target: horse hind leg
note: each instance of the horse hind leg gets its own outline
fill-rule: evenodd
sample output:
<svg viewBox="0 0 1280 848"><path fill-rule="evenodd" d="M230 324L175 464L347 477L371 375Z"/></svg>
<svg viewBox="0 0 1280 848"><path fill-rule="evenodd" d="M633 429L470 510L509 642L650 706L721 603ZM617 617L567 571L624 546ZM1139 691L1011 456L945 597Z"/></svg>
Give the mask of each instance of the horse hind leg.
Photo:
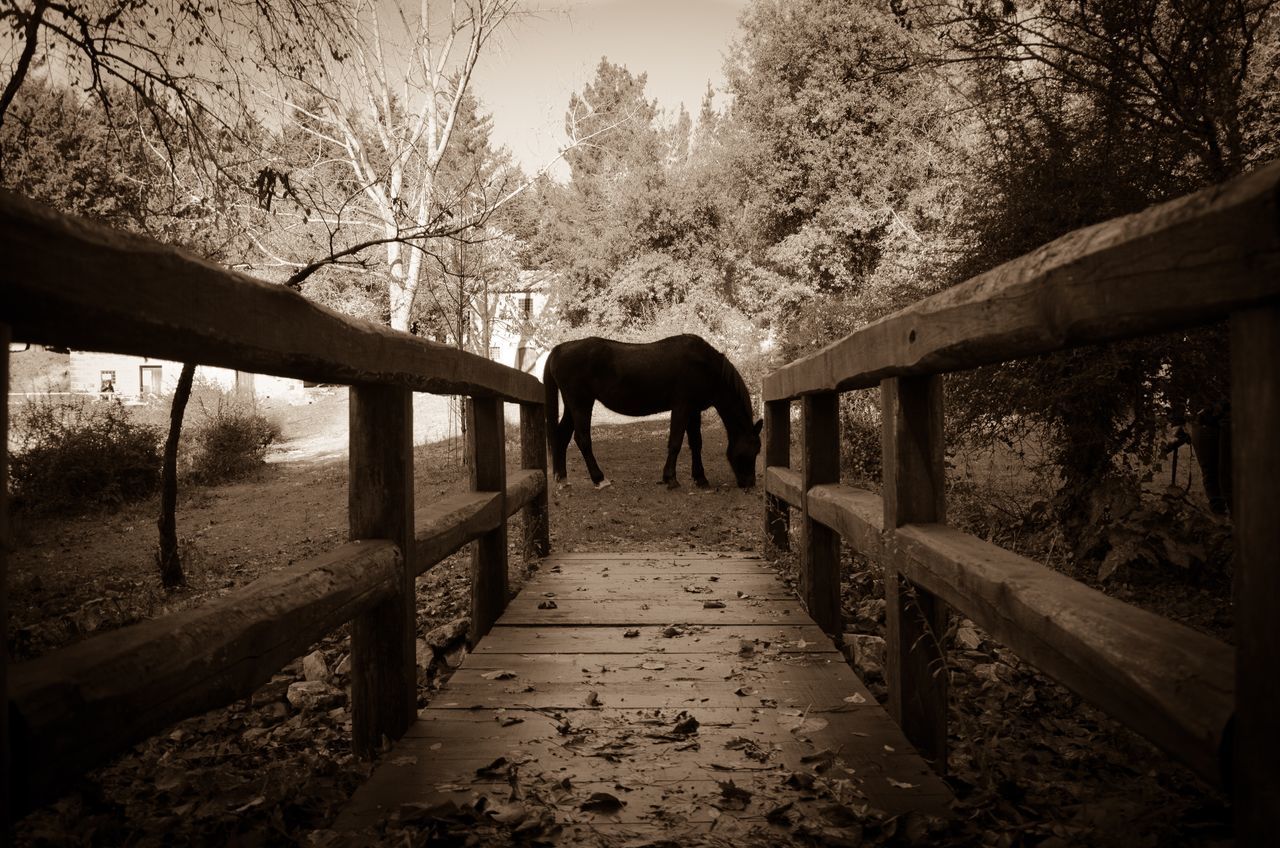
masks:
<svg viewBox="0 0 1280 848"><path fill-rule="evenodd" d="M691 456L692 474L696 486L700 488L706 488L710 485L706 477L701 455L702 443L701 420L701 411L695 411L690 415L687 428L687 437Z"/></svg>
<svg viewBox="0 0 1280 848"><path fill-rule="evenodd" d="M558 484L567 485L567 452L569 444L573 437L574 423L570 410L566 407L560 421L555 429L552 450L552 460L553 476Z"/></svg>
<svg viewBox="0 0 1280 848"><path fill-rule="evenodd" d="M573 436L583 456L589 474L593 484L598 488L604 488L612 484L606 479L594 456L590 431L592 407L594 402L587 404L574 404L572 409L573 427ZM570 403L566 402L566 408Z"/></svg>
<svg viewBox="0 0 1280 848"><path fill-rule="evenodd" d="M684 439L686 426L688 422L688 415L679 410L674 410L671 419L667 458L663 471L662 481L670 488L676 488L680 486L676 473L676 465L680 449Z"/></svg>

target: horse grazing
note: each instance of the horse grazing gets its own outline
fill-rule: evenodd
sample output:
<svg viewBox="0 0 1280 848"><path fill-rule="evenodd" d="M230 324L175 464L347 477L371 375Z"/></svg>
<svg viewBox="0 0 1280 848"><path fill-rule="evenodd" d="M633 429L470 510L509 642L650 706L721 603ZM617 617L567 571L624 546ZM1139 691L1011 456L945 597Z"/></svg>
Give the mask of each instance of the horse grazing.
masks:
<svg viewBox="0 0 1280 848"><path fill-rule="evenodd" d="M598 489L610 485L594 457L589 429L595 401L618 413L635 417L671 410L670 437L661 482L677 488L676 461L687 431L692 461L692 476L699 487L709 486L701 458L701 412L713 406L723 421L728 437L727 459L741 488L754 486L763 420L753 422L750 395L740 374L724 355L698 336L685 334L646 344L634 344L593 337L561 343L551 350L545 365L546 410L554 476L558 482L566 478L566 453L571 436L577 440L593 483ZM559 393L564 396L564 415L557 424Z"/></svg>

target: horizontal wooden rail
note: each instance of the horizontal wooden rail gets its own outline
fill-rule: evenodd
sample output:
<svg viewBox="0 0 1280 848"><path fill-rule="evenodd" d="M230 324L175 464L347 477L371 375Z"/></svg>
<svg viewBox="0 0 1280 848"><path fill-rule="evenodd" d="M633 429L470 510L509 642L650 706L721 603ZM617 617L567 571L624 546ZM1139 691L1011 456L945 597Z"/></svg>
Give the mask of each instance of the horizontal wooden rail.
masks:
<svg viewBox="0 0 1280 848"><path fill-rule="evenodd" d="M1223 739L1234 709L1234 652L1230 645L1111 597L1028 559L944 525L907 525L894 534L895 564L906 576L969 617L1026 660L1188 765L1210 784L1223 783Z"/></svg>
<svg viewBox="0 0 1280 848"><path fill-rule="evenodd" d="M15 340L185 361L321 382L391 384L419 391L501 398L515 402L543 402L543 387L536 378L482 357L346 316L308 301L300 293L243 275L156 241L62 215L7 191L0 196L0 321L11 324Z"/></svg>
<svg viewBox="0 0 1280 848"><path fill-rule="evenodd" d="M415 511L415 570L420 575L466 545L500 526L504 518L513 514L534 500L546 487L545 471L520 470L509 472L505 498L497 492L465 492L441 498ZM502 515L504 501L506 515Z"/></svg>
<svg viewBox="0 0 1280 848"><path fill-rule="evenodd" d="M891 564L913 581L964 614L1033 665L1187 764L1210 783L1222 783L1224 737L1234 708L1234 650L1222 642L1108 596L1044 566L942 524L909 525L884 534L882 500L874 493L844 485L823 485L809 491L810 517L839 532L849 545L869 558ZM801 499L798 472L771 466L766 473L766 491L799 507Z"/></svg>
<svg viewBox="0 0 1280 848"><path fill-rule="evenodd" d="M324 636L391 593L400 565L398 548L387 541L350 542L333 551L263 577L222 598L198 608L122 628L10 668L9 693L13 735L13 773L23 777L14 786L18 811L51 798L68 780L177 721L249 696L280 668Z"/></svg>
<svg viewBox="0 0 1280 848"><path fill-rule="evenodd" d="M1274 163L1238 179L1131 215L1074 231L1034 251L868 325L816 353L772 372L762 383L766 403L818 392L873 387L883 378L948 372L1083 345L1207 323L1233 310L1280 299L1280 163Z"/></svg>

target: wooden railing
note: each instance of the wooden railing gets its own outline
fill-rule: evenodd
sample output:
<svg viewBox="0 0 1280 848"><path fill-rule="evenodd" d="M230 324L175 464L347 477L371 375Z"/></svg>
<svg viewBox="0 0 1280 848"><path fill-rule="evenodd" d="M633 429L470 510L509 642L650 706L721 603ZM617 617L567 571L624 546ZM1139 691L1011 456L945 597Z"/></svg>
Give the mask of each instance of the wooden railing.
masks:
<svg viewBox="0 0 1280 848"><path fill-rule="evenodd" d="M1280 585L1280 172L1280 162L1230 182L1133 215L1070 233L1038 250L882 319L765 377L766 536L783 549L788 546L789 509L800 509L801 590L812 616L830 633L840 633L839 540L883 565L887 606L887 673L892 711L911 741L942 770L946 763L947 678L942 640L949 607L958 610L1041 669L1234 795L1241 844L1261 844L1280 817L1280 735L1273 713L1280 700L1280 628L1275 621ZM942 373L1033 355L1230 318L1237 606L1237 649L1105 595L1041 565L945 525ZM882 496L839 483L838 393L877 386L881 389L883 470ZM791 402L800 400L801 462L791 469Z"/></svg>
<svg viewBox="0 0 1280 848"><path fill-rule="evenodd" d="M416 714L415 577L472 541L472 639L487 633L507 602L507 517L523 509L525 551L541 556L549 552L543 386L534 377L485 359L320 308L293 291L234 273L166 245L62 216L10 194L0 193L0 338L186 361L350 386L349 543L328 553L272 573L206 606L117 630L5 670L9 725L3 748L14 813L49 798L75 776L178 720L247 697L288 662L330 632L351 621L351 696L353 748L365 757L404 733ZM474 457L470 492L415 506L412 441L412 391L468 395L469 454ZM520 404L522 472L506 476L503 402ZM2 468L7 439L0 439Z"/></svg>

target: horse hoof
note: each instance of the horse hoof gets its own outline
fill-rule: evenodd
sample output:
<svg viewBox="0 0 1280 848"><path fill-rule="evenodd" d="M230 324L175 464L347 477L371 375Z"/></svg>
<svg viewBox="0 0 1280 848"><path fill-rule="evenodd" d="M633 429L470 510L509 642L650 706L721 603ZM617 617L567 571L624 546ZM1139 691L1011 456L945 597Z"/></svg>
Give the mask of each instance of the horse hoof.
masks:
<svg viewBox="0 0 1280 848"><path fill-rule="evenodd" d="M704 479L695 479L695 484L698 488L705 489L710 488L710 484L708 480Z"/></svg>
<svg viewBox="0 0 1280 848"><path fill-rule="evenodd" d="M596 489L599 490L606 488L612 485L611 481L606 478L599 482L594 484Z"/></svg>
<svg viewBox="0 0 1280 848"><path fill-rule="evenodd" d="M675 489L680 488L680 484L678 480L674 478L664 481L668 489Z"/></svg>

